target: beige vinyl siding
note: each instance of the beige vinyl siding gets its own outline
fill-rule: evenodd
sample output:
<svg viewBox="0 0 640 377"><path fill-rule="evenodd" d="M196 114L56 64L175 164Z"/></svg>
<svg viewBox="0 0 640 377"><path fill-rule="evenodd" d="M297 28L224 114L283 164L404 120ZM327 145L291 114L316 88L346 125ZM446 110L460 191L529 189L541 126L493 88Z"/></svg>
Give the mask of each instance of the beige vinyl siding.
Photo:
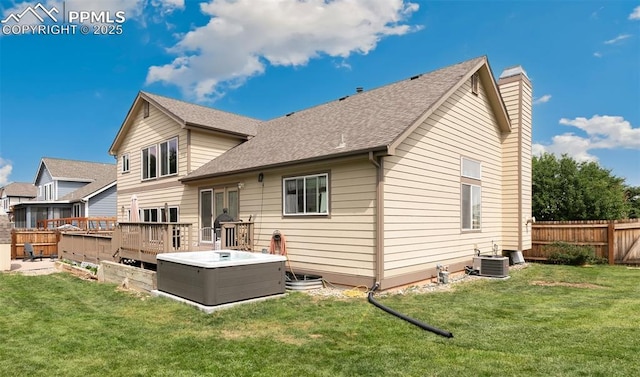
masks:
<svg viewBox="0 0 640 377"><path fill-rule="evenodd" d="M515 80L500 85L500 89L512 126L512 133L506 136L503 145L503 172L504 176L503 187L504 192L503 213L505 223L503 236L504 242L503 248L507 250L525 250L531 248L531 230L527 229L526 220L531 217L531 126L530 122L531 116L531 87L525 80ZM521 118L520 108L524 112ZM519 232L522 239L522 244L520 243ZM521 144L522 150L518 151ZM520 88L523 92L521 97Z"/></svg>
<svg viewBox="0 0 640 377"><path fill-rule="evenodd" d="M522 194L521 203L523 220L525 229L522 232L522 241L521 250L526 250L531 249L531 230L530 226L527 227L526 222L532 215L532 152L531 148L532 144L532 125L530 121L532 118L532 87L524 80L523 85L522 117L523 121L521 128L522 139L521 142L521 164Z"/></svg>
<svg viewBox="0 0 640 377"><path fill-rule="evenodd" d="M170 207L179 206L179 222L195 222L198 218L194 213L197 209L197 194L191 193L192 189L181 184L178 179L187 174L187 131L181 128L180 124L152 105L149 110L149 117L143 118L142 106L138 106L135 116L123 139L117 152L118 158L118 175L117 216L119 221L127 221L131 203L131 198L135 193L140 208L163 208L166 202ZM141 152L143 148L165 141L176 136L178 137L178 174L170 176L142 181L141 172ZM122 173L122 154L129 154L130 170L126 173ZM197 235L194 228L193 236Z"/></svg>
<svg viewBox="0 0 640 377"><path fill-rule="evenodd" d="M280 230L285 237L290 263L293 270L325 271L337 274L374 277L375 235L376 168L363 156L362 158L322 163L305 164L300 166L264 171L264 188L258 181L258 172L200 185L200 189L219 186L232 185L242 182L244 186L239 192L240 218L246 222L251 214L255 223L255 250L268 249L273 231ZM282 216L282 177L324 173L329 173L329 216Z"/></svg>
<svg viewBox="0 0 640 377"><path fill-rule="evenodd" d="M241 140L234 138L224 136L220 134L214 134L196 130L191 130L190 140L191 139L190 153L191 151L190 160L191 164L189 168L191 172L200 167L226 151L240 144Z"/></svg>
<svg viewBox="0 0 640 377"><path fill-rule="evenodd" d="M518 224L521 223L518 218L519 192L519 182L518 177L519 173L518 150L519 140L517 131L519 127L520 118L518 110L519 106L519 93L520 81L514 81L500 86L501 95L511 122L512 132L506 136L503 145L503 171L504 175L503 186L504 193L503 210L503 215L505 223L503 236L504 244L504 248L508 250L518 250Z"/></svg>
<svg viewBox="0 0 640 377"><path fill-rule="evenodd" d="M187 160L187 135L186 130L180 128L178 123L153 106L149 110L149 117L143 118L142 106L141 105L117 152L118 158L118 191L135 188L142 190L146 187L169 181L175 181L178 177L186 174ZM142 149L169 139L178 136L178 175L171 176L142 181L141 168L141 153ZM122 154L129 154L130 170L126 173L122 173Z"/></svg>
<svg viewBox="0 0 640 377"><path fill-rule="evenodd" d="M470 80L467 81L397 148L397 155L384 158L384 241L384 279L433 268L438 264L445 265L472 259L474 243L484 252L490 252L492 241L501 245L502 209L502 175L500 142L502 137L482 85L478 96L471 94ZM481 162L482 212L481 231L461 232L461 156Z"/></svg>
<svg viewBox="0 0 640 377"><path fill-rule="evenodd" d="M188 131L177 122L151 104L149 117L143 118L142 106L138 107L136 114L118 150L118 197L117 201L118 217L120 221L126 220L128 212L131 206L131 196L136 194L140 209L164 207L165 203L171 207L179 207L179 222L192 223L192 246L197 248L199 237L198 231L199 215L198 201L199 197L197 187L183 185L178 179L188 174L190 162L191 171L238 144L239 140L222 135L195 130ZM171 176L142 181L141 176L141 152L143 148L165 141L178 136L178 174ZM124 154L128 154L130 162L130 172L122 173L122 162L120 157Z"/></svg>

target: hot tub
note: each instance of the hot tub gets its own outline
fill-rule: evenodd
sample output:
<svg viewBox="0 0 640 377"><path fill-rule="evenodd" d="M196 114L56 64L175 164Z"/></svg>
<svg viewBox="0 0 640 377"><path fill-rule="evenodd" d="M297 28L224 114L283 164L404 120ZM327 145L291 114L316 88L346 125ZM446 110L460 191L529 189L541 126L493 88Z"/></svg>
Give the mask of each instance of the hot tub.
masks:
<svg viewBox="0 0 640 377"><path fill-rule="evenodd" d="M284 293L285 289L285 256L228 250L217 250L213 251L201 251L157 254L157 290L207 306L213 306Z"/></svg>

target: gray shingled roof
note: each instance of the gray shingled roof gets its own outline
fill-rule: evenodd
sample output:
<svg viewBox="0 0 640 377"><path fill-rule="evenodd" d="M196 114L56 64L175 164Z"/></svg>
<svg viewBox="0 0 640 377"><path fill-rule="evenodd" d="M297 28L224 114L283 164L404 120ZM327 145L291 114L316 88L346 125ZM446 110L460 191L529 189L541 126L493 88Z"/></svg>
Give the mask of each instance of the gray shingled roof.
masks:
<svg viewBox="0 0 640 377"><path fill-rule="evenodd" d="M63 179L91 182L99 180L105 177L112 177L112 181L116 180L115 170L117 165L113 164L101 163L73 160L44 157L42 162L46 167L50 175L55 179Z"/></svg>
<svg viewBox="0 0 640 377"><path fill-rule="evenodd" d="M261 121L259 120L222 111L215 109L162 96L141 91L140 93L147 97L151 102L155 102L166 110L182 120L184 124L191 124L225 132L247 136L254 136L257 132L258 125Z"/></svg>
<svg viewBox="0 0 640 377"><path fill-rule="evenodd" d="M117 178L117 167L114 165L110 165L110 169L105 168L96 179L96 180L64 196L59 199L62 200L68 200L72 202L79 200L96 192L115 182Z"/></svg>
<svg viewBox="0 0 640 377"><path fill-rule="evenodd" d="M217 157L182 179L186 181L273 166L374 150L384 150L422 115L432 107L472 69L485 60L485 57L480 57L409 79L327 103L266 122L261 124L255 137ZM343 141L345 146L339 147Z"/></svg>
<svg viewBox="0 0 640 377"><path fill-rule="evenodd" d="M35 198L37 195L37 188L32 183L18 182L14 182L8 184L2 188L7 197L22 197Z"/></svg>

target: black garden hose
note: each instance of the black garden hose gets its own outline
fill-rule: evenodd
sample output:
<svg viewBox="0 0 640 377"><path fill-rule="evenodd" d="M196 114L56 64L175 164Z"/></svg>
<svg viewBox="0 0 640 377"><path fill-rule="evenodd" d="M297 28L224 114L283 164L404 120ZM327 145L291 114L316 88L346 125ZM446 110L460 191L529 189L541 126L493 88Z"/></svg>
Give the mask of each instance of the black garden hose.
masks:
<svg viewBox="0 0 640 377"><path fill-rule="evenodd" d="M424 323L409 317L390 308L383 305L376 301L373 297L374 292L379 288L379 283L375 283L375 284L370 290L368 294L368 299L369 303L370 303L386 312L406 321L425 330L447 338L452 338L453 334L450 332L436 328Z"/></svg>

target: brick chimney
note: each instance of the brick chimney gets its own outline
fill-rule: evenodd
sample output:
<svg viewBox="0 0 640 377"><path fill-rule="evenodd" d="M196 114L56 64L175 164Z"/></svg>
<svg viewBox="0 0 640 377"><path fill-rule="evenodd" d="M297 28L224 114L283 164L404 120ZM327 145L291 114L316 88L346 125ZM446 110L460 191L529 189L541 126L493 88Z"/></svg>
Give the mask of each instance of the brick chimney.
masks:
<svg viewBox="0 0 640 377"><path fill-rule="evenodd" d="M511 123L511 131L502 142L503 172L503 250L520 251L531 249L532 189L532 85L524 69L520 65L504 69L498 80L498 87Z"/></svg>

